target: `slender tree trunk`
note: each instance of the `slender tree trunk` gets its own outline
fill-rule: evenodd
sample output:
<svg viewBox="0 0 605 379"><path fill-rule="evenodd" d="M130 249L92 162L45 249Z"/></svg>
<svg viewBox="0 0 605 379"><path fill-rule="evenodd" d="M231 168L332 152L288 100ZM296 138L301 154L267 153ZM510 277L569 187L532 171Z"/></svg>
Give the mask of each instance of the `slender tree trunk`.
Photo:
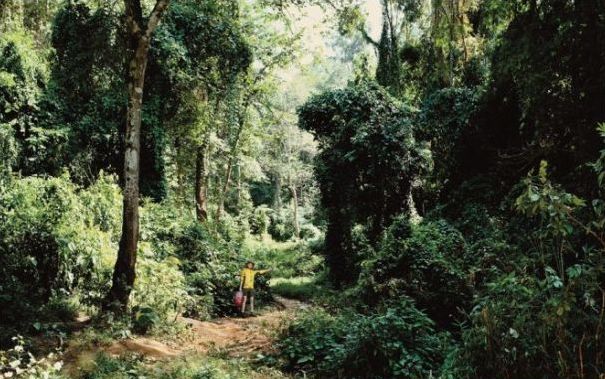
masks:
<svg viewBox="0 0 605 379"><path fill-rule="evenodd" d="M205 156L206 146L203 145L198 147L196 154L196 172L195 189L196 209L196 213L198 221L203 222L207 221L207 200L206 171Z"/></svg>
<svg viewBox="0 0 605 379"><path fill-rule="evenodd" d="M282 204L281 197L281 191L282 187L281 178L279 175L276 175L275 182L275 188L274 201L273 208L276 210L280 209Z"/></svg>
<svg viewBox="0 0 605 379"><path fill-rule="evenodd" d="M241 164L238 164L237 167L237 195L238 207L241 203L242 199L242 181L241 168Z"/></svg>
<svg viewBox="0 0 605 379"><path fill-rule="evenodd" d="M18 0L17 1L17 16L16 14L18 24L19 26L23 26L24 24L24 7L22 1Z"/></svg>
<svg viewBox="0 0 605 379"><path fill-rule="evenodd" d="M177 136L174 140L175 162L176 179L177 183L177 188L175 188L176 197L180 203L186 201L185 195L183 192L183 188L185 188L185 182L186 184L185 175L185 170L184 166L181 162L181 158L180 158L178 153L181 149L182 143L182 139Z"/></svg>
<svg viewBox="0 0 605 379"><path fill-rule="evenodd" d="M225 177L225 181L221 193L218 206L216 219L219 221L224 211L224 204L226 196L228 190L233 168L233 165L236 158L242 131L245 125L246 118L246 114L249 104L249 98L246 98L242 107L243 110L239 117L238 128L232 144L226 171Z"/></svg>
<svg viewBox="0 0 605 379"><path fill-rule="evenodd" d="M125 0L126 20L128 36L128 48L130 56L127 74L128 98L125 139L123 213L122 234L119 245L119 249L114 271L112 286L106 300L106 308L113 308L120 311L125 311L128 305L129 297L135 282L135 269L137 254L139 231L139 192L141 115L145 74L151 37L168 5L169 0L158 0L147 23L143 22L142 8L139 0Z"/></svg>
<svg viewBox="0 0 605 379"><path fill-rule="evenodd" d="M234 158L232 154L229 158L226 171L225 178L221 192L217 212L217 218L216 216L217 221L221 221L220 220L224 211L224 206L226 195L228 190L233 168L233 164Z"/></svg>
<svg viewBox="0 0 605 379"><path fill-rule="evenodd" d="M296 188L293 184L289 186L292 195L293 209L293 221L295 229L295 234L297 238L300 238L300 226L298 220L298 198Z"/></svg>

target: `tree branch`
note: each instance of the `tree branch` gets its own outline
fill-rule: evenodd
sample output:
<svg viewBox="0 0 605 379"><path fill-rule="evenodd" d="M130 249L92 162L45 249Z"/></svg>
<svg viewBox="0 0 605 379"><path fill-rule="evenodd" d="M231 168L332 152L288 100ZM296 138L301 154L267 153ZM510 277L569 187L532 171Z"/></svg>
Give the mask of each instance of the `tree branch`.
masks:
<svg viewBox="0 0 605 379"><path fill-rule="evenodd" d="M571 221L581 228L588 234L595 238L601 245L605 250L605 240L600 236L593 230L584 224L579 220L575 217L572 214L570 209L566 209L566 212Z"/></svg>
<svg viewBox="0 0 605 379"><path fill-rule="evenodd" d="M139 0L124 0L125 12L127 20L127 26L131 35L137 35L141 32L142 28L142 10L141 5Z"/></svg>
<svg viewBox="0 0 605 379"><path fill-rule="evenodd" d="M169 4L170 0L157 0L149 18L145 32L145 37L149 40L151 36L159 24L160 21Z"/></svg>
<svg viewBox="0 0 605 379"><path fill-rule="evenodd" d="M360 25L359 30L364 40L369 43L375 47L377 47L379 46L379 42L373 39L368 33L366 29L362 26L361 27Z"/></svg>

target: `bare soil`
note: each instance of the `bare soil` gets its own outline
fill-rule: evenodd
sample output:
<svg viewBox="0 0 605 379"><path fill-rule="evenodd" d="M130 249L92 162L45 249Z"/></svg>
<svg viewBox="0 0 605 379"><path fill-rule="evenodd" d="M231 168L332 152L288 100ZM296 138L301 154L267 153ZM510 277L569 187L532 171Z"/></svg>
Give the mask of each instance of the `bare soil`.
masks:
<svg viewBox="0 0 605 379"><path fill-rule="evenodd" d="M184 324L188 331L184 336L177 341L160 341L152 338L140 336L116 341L108 345L94 346L69 345L63 357L65 365L64 372L75 375L78 371L90 369L94 363L95 357L100 353L105 353L111 356L121 356L129 354L135 354L152 361L159 361L168 360L191 353L207 354L212 353L221 353L231 357L253 357L259 354L267 354L272 352L275 336L288 320L295 316L296 311L306 307L304 303L294 300L276 297L276 303L270 307L263 309L258 315L239 317L226 317L208 321L201 321L179 316L178 321Z"/></svg>

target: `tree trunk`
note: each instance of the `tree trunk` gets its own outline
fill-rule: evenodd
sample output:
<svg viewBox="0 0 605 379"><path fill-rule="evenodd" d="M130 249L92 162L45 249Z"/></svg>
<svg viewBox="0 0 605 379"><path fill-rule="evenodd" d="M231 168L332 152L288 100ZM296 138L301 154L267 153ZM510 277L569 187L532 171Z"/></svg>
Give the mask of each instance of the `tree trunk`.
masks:
<svg viewBox="0 0 605 379"><path fill-rule="evenodd" d="M228 190L229 184L231 177L234 158L232 154L229 158L226 171L225 178L219 201L217 212L217 216L216 218L217 222L220 221L222 214L224 211L224 206L226 195Z"/></svg>
<svg viewBox="0 0 605 379"><path fill-rule="evenodd" d="M295 229L295 234L297 238L300 238L300 228L298 220L298 198L296 188L296 187L292 185L289 187L292 195L293 207L293 221Z"/></svg>
<svg viewBox="0 0 605 379"><path fill-rule="evenodd" d="M128 35L128 48L130 56L127 74L128 98L125 138L123 213L122 234L119 245L119 249L113 275L112 286L107 296L105 308L124 312L128 305L129 297L135 282L135 269L137 254L139 231L139 190L141 115L145 74L151 37L168 5L169 0L158 0L146 25L144 25L141 5L139 0L125 0L126 20Z"/></svg>
<svg viewBox="0 0 605 379"><path fill-rule="evenodd" d="M196 154L196 172L195 189L196 209L196 213L198 221L203 222L207 221L207 197L206 175L205 154L206 146L203 145L198 147Z"/></svg>
<svg viewBox="0 0 605 379"><path fill-rule="evenodd" d="M275 191L273 208L276 210L280 209L282 204L281 197L281 190L282 186L281 181L281 177L278 175L276 175L275 180Z"/></svg>
<svg viewBox="0 0 605 379"><path fill-rule="evenodd" d="M218 206L216 221L220 221L224 207L225 198L227 193L233 169L233 165L236 158L240 140L241 134L244 128L246 119L246 114L249 104L249 98L245 98L242 108L243 110L239 117L238 126L233 142L231 146L229 158L225 177L225 181L221 193Z"/></svg>
<svg viewBox="0 0 605 379"><path fill-rule="evenodd" d="M180 203L186 203L187 197L186 191L185 191L187 179L186 178L186 167L178 153L183 145L182 139L180 137L176 137L174 141L175 157L175 163L177 186L175 193L176 197Z"/></svg>
<svg viewBox="0 0 605 379"><path fill-rule="evenodd" d="M241 204L242 200L242 181L241 164L238 164L237 167L237 200L238 208Z"/></svg>

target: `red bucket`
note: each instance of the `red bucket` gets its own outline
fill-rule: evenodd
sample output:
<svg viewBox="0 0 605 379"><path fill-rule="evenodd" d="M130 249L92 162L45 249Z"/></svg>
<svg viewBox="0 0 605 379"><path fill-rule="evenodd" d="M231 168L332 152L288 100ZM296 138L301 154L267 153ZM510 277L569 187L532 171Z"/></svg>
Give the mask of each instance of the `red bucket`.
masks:
<svg viewBox="0 0 605 379"><path fill-rule="evenodd" d="M233 297L234 306L237 308L241 308L243 301L244 295L242 291L236 291Z"/></svg>

